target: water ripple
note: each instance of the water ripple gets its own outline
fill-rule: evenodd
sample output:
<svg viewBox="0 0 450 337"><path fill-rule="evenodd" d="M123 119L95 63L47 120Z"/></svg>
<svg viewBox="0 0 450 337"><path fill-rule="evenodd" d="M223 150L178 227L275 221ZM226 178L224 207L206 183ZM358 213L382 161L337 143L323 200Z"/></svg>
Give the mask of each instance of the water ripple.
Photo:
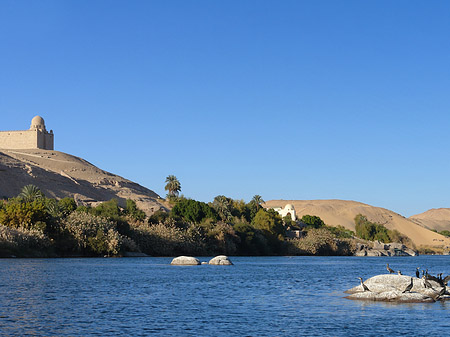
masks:
<svg viewBox="0 0 450 337"><path fill-rule="evenodd" d="M382 258L325 257L234 257L235 267L202 266L185 268L170 266L170 258L84 259L14 259L0 260L0 299L0 335L17 336L98 336L113 335L202 336L359 336L439 334L449 328L448 317L449 303L399 305L390 303L357 302L344 299L343 291L358 284L357 275L366 278L383 272L386 261L407 273L413 274L417 265L426 266L429 270L450 274L448 257Z"/></svg>

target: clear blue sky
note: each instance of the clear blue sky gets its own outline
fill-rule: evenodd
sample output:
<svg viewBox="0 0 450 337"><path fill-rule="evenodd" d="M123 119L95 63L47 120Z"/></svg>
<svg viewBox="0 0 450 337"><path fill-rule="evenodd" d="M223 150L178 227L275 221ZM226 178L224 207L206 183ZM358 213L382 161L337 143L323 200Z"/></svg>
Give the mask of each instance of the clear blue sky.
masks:
<svg viewBox="0 0 450 337"><path fill-rule="evenodd" d="M183 195L208 202L220 194L248 201L256 193L266 199L348 199L388 208L407 216L437 207L450 207L450 1L198 1L86 1L39 1L1 0L0 5L0 111L2 130L27 129L34 114L43 116L49 129L55 131L55 149L84 158L102 168L137 182L164 196L164 178L173 173L181 181Z"/></svg>

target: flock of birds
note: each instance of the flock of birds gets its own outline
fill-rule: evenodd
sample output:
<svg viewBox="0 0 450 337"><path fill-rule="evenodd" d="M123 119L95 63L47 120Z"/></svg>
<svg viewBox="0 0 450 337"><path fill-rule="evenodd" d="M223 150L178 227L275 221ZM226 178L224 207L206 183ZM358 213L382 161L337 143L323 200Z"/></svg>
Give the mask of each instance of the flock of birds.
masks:
<svg viewBox="0 0 450 337"><path fill-rule="evenodd" d="M436 276L434 276L428 273L428 269L422 271L422 276L420 276L420 269L421 268L417 267L415 273L416 277L423 280L423 284L425 288L429 288L435 290L432 286L429 281L430 280L437 282L442 288L439 292L436 298L437 299L445 295L446 293L449 294L446 288L450 279L450 274L443 278L443 273L441 273ZM410 292L413 287L413 279L411 276L411 281L409 285L405 289L402 293ZM361 283L364 293L366 291L370 291L368 287L364 283L362 278L358 277ZM389 267L389 264L387 264L386 269L391 274L396 273L393 269ZM397 271L398 275L403 275L400 270Z"/></svg>

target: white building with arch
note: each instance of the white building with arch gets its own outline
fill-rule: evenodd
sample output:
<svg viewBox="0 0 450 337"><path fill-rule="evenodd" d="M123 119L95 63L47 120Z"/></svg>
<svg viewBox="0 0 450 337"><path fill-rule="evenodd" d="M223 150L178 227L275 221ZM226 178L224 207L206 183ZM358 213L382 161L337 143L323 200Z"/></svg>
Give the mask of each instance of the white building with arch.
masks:
<svg viewBox="0 0 450 337"><path fill-rule="evenodd" d="M290 214L292 220L295 221L296 221L296 214L294 206L290 204L286 204L284 208L279 207L275 208L272 208L276 211L283 217L288 216L286 215Z"/></svg>

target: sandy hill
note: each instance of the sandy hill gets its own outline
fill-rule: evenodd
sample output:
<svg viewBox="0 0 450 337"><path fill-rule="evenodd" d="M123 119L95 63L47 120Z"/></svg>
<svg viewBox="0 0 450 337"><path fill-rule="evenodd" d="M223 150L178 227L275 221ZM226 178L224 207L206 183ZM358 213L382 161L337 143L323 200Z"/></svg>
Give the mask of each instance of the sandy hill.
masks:
<svg viewBox="0 0 450 337"><path fill-rule="evenodd" d="M446 230L450 231L450 208L440 208L438 209L431 209L423 213L411 216L409 219L421 225L430 229L434 229L440 232L441 231Z"/></svg>
<svg viewBox="0 0 450 337"><path fill-rule="evenodd" d="M55 198L74 197L79 204L90 204L100 201L106 201L116 197L122 205L128 199L135 200L138 206L148 214L165 207L164 201L154 192L140 185L118 176L102 170L82 159L62 152L46 150L0 150L0 197L12 197L18 195L23 186L30 184L38 186L46 196Z"/></svg>
<svg viewBox="0 0 450 337"><path fill-rule="evenodd" d="M382 208L372 206L354 201L334 200L270 200L263 205L266 207L283 207L287 204L292 204L296 211L298 217L308 214L318 216L328 225L334 226L341 225L351 230L355 230L354 218L358 214L363 214L371 221L385 225L389 229L395 229L407 236L418 246L424 245L429 246L450 246L450 239L431 231L404 217L392 211Z"/></svg>

